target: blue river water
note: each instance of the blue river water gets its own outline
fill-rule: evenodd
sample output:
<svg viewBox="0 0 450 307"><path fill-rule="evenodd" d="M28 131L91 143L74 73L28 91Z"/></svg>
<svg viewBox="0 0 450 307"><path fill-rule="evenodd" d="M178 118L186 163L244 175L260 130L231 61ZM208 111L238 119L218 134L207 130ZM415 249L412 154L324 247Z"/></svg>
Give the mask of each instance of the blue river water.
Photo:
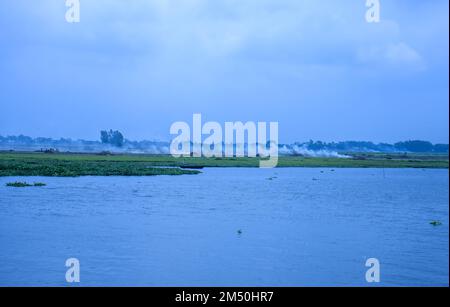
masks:
<svg viewBox="0 0 450 307"><path fill-rule="evenodd" d="M333 169L283 168L279 169L207 168L200 175L188 176L44 178L40 177L0 177L0 286L67 286L65 260L76 257L80 263L81 286L390 286L449 286L449 187L448 170L397 169ZM367 284L365 263L368 258L379 259L381 279L379 284ZM47 183L46 187L11 188L4 185L15 180ZM430 221L441 221L442 226L432 226Z"/></svg>

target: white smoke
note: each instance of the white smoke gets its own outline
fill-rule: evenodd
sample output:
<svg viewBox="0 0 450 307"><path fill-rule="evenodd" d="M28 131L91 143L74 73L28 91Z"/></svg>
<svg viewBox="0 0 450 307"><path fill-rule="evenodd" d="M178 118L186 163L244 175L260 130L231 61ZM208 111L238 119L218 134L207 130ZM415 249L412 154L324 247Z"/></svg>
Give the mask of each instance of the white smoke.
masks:
<svg viewBox="0 0 450 307"><path fill-rule="evenodd" d="M340 154L339 153L335 151L323 150L313 150L309 149L305 146L293 145L284 145L279 148L279 155L292 156L317 157L324 158L350 158L349 156Z"/></svg>
<svg viewBox="0 0 450 307"><path fill-rule="evenodd" d="M33 151L44 151L50 149L54 149L61 152L99 153L121 153L166 155L170 154L170 146L169 142L147 141L134 142L126 140L121 148L95 141L76 140L64 139L59 140L45 139L19 138L10 140L0 139L0 150ZM318 157L327 158L351 158L348 156L337 153L339 152L324 149L322 150L309 150L307 144L294 144L290 145L279 145L279 155L290 156ZM248 153L248 144L243 145L235 145L235 150L240 149Z"/></svg>

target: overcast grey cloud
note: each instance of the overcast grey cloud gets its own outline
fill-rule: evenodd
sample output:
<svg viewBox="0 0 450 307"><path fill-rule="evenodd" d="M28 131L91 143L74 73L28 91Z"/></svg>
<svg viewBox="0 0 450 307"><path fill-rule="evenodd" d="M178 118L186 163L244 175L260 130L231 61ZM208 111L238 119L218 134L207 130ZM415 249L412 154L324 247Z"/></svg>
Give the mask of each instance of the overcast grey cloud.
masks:
<svg viewBox="0 0 450 307"><path fill-rule="evenodd" d="M280 121L280 142L292 142L297 140L320 139L327 141L352 139L393 142L406 139L417 138L448 143L448 1L382 1L382 22L372 25L365 21L366 1L230 0L155 0L151 1L81 0L81 23L69 24L64 19L66 8L63 0L27 1L6 1L0 5L0 98L1 108L0 135L17 134L96 139L100 129L112 128L121 130L130 139L167 139L171 123L178 120L189 121L195 111L203 113L205 120L226 121Z"/></svg>

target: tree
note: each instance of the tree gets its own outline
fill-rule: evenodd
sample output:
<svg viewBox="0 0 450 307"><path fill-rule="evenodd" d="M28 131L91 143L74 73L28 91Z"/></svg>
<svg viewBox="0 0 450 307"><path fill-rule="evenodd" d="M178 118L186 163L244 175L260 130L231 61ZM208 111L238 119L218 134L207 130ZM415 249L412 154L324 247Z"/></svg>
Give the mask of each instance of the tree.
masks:
<svg viewBox="0 0 450 307"><path fill-rule="evenodd" d="M416 140L412 141L409 141L396 143L395 145L396 149L404 151L405 150L409 152L429 152L433 151L433 147L434 147L432 143L425 141Z"/></svg>
<svg viewBox="0 0 450 307"><path fill-rule="evenodd" d="M438 144L434 145L434 152L443 153L448 153L449 151L449 145L447 144Z"/></svg>
<svg viewBox="0 0 450 307"><path fill-rule="evenodd" d="M100 132L101 136L101 142L105 144L109 144L118 147L122 147L124 142L124 138L121 132L117 131L113 131L112 128L109 132L107 131L102 131Z"/></svg>
<svg viewBox="0 0 450 307"><path fill-rule="evenodd" d="M105 144L109 144L109 135L107 131L101 131L101 142Z"/></svg>

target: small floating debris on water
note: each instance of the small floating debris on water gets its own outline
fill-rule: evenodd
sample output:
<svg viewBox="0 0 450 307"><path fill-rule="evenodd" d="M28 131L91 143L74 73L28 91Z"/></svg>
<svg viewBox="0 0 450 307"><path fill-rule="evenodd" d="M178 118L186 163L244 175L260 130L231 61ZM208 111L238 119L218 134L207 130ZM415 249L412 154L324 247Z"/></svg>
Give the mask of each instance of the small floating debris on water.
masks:
<svg viewBox="0 0 450 307"><path fill-rule="evenodd" d="M242 235L242 233L243 233L241 229L240 228L237 232L238 235Z"/></svg>
<svg viewBox="0 0 450 307"><path fill-rule="evenodd" d="M278 178L275 176L267 178L267 180L273 180Z"/></svg>
<svg viewBox="0 0 450 307"><path fill-rule="evenodd" d="M438 221L434 221L430 222L431 225L436 226L441 226L442 224L442 222Z"/></svg>
<svg viewBox="0 0 450 307"><path fill-rule="evenodd" d="M5 184L7 185L5 186L9 187L31 187L33 186L38 187L42 187L47 185L44 183L39 183L39 182L32 184L30 184L26 182L13 182Z"/></svg>
<svg viewBox="0 0 450 307"><path fill-rule="evenodd" d="M320 179L316 178L312 178L313 181L318 181Z"/></svg>
<svg viewBox="0 0 450 307"><path fill-rule="evenodd" d="M329 170L332 172L335 172L335 170L333 169Z"/></svg>

